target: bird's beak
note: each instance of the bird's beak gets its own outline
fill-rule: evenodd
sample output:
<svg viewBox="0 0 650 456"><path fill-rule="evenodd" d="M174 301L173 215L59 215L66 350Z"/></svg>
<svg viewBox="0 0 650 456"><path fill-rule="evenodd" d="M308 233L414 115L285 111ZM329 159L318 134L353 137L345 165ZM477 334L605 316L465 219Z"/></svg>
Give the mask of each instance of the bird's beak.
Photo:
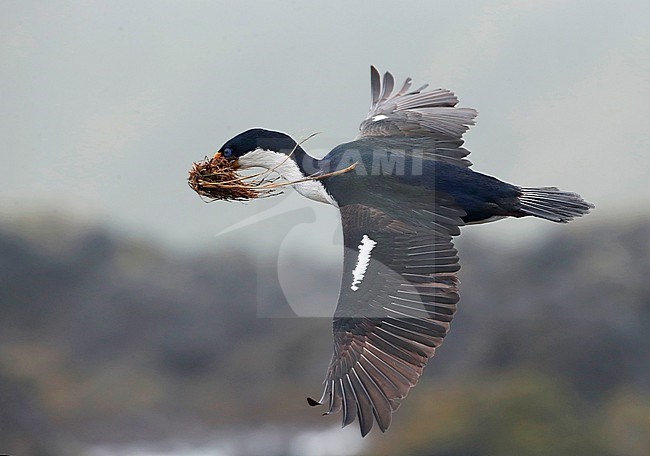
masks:
<svg viewBox="0 0 650 456"><path fill-rule="evenodd" d="M235 160L231 160L230 162L233 169L238 169L239 167L238 161L236 158ZM222 155L220 151L218 151L213 155L213 159L219 159Z"/></svg>

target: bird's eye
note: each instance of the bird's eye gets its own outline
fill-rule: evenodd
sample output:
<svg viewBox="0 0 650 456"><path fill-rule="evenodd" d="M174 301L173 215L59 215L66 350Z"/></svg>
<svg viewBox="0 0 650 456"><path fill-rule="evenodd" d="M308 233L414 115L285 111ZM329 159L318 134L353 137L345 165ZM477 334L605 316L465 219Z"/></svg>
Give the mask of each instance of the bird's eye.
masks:
<svg viewBox="0 0 650 456"><path fill-rule="evenodd" d="M224 150L223 148L222 155L225 157L229 157L231 156L233 152L231 148L225 148Z"/></svg>

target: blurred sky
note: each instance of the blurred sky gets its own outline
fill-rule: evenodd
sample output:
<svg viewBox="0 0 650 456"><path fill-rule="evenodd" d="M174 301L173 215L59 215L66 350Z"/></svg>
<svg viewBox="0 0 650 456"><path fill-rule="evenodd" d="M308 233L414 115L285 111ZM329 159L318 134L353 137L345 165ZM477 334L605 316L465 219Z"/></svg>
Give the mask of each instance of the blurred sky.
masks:
<svg viewBox="0 0 650 456"><path fill-rule="evenodd" d="M618 217L624 219L646 215L650 206L650 82L650 3L644 0L623 2L530 0L408 2L312 2L126 1L42 2L21 0L0 2L0 151L1 157L0 212L4 218L42 210L61 217L108 222L116 229L182 249L248 243L255 248L277 237L295 248L332 241L337 225L336 210L292 195L248 203L204 203L187 187L186 179L191 163L213 153L228 139L246 128L261 127L285 131L298 139L321 131L305 148L320 157L337 144L352 139L369 106L369 64L393 72L398 80L412 75L414 82L455 90L463 105L479 109L478 124L465 136L475 169L522 186L551 185L578 192L598 208L580 224ZM561 228L536 220L511 220L477 230L498 240L520 239ZM268 214L280 216L263 228L237 228Z"/></svg>

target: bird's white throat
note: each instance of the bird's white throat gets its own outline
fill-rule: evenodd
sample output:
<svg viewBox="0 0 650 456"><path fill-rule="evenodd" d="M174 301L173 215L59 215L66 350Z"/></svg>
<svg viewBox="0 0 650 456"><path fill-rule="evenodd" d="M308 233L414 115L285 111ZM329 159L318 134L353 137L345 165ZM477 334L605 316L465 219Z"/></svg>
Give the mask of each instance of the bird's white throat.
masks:
<svg viewBox="0 0 650 456"><path fill-rule="evenodd" d="M285 154L265 149L258 148L239 157L238 163L241 168L248 168L261 167L272 171L280 176L285 180L289 182L294 182L302 180L308 177L300 169L296 163L292 158ZM336 202L326 190L320 181L312 179L296 183L291 185L298 193L312 200L338 206Z"/></svg>

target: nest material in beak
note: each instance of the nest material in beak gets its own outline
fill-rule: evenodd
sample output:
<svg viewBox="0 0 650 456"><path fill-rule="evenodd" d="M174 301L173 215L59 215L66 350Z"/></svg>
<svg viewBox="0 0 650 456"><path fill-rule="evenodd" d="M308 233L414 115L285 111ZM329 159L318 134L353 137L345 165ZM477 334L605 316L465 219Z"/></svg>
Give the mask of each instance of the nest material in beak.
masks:
<svg viewBox="0 0 650 456"><path fill-rule="evenodd" d="M274 175L275 168L251 175L238 175L235 162L226 159L218 153L212 158L205 157L203 161L194 163L189 173L188 182L189 186L202 197L206 197L209 201L222 200L229 200L244 201L278 194L283 187L311 180L317 180L349 172L355 168L356 162L343 169L326 173L317 173L295 181L277 182L280 176ZM291 158L287 156L287 160Z"/></svg>
<svg viewBox="0 0 650 456"><path fill-rule="evenodd" d="M189 186L198 194L211 200L234 200L241 201L253 199L260 196L259 192L254 189L254 185L250 182L245 181L246 178L237 174L233 163L219 154L215 154L211 159L207 157L202 161L194 163L189 173L188 182Z"/></svg>

